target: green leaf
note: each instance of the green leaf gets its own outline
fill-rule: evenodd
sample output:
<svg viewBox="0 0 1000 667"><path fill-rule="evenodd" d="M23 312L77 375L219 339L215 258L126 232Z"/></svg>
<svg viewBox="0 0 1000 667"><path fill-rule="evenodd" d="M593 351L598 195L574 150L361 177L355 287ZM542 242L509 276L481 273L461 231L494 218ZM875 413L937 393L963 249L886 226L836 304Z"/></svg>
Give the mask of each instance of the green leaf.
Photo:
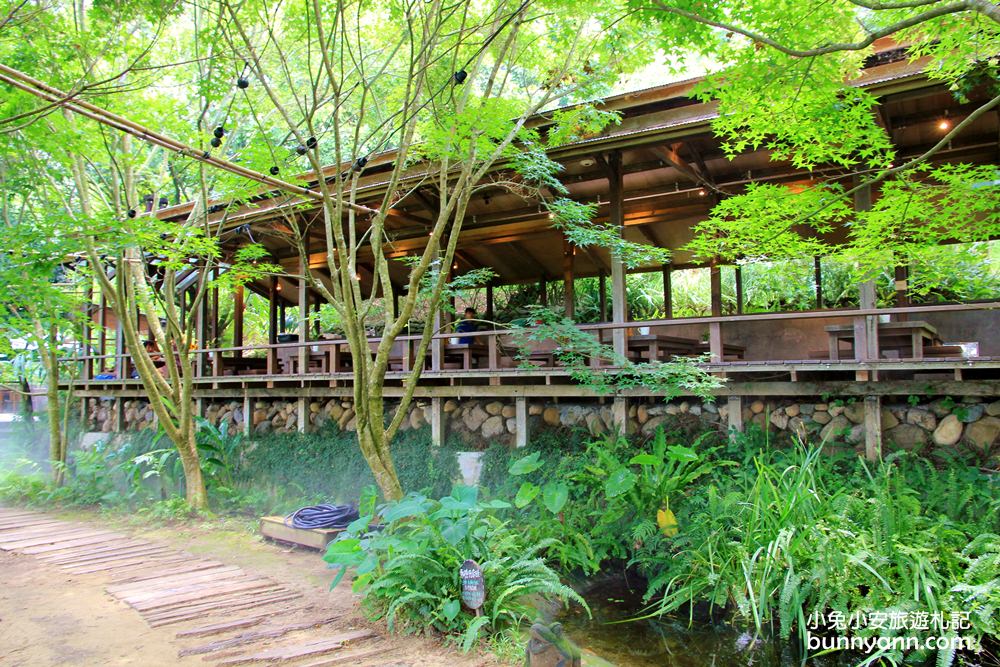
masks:
<svg viewBox="0 0 1000 667"><path fill-rule="evenodd" d="M540 455L537 451L514 462L509 468L509 474L517 476L528 474L539 469L544 464L539 459Z"/></svg>
<svg viewBox="0 0 1000 667"><path fill-rule="evenodd" d="M629 460L629 465L643 465L652 466L663 465L663 460L659 457L649 454L637 454Z"/></svg>
<svg viewBox="0 0 1000 667"><path fill-rule="evenodd" d="M547 509L554 514L559 513L565 505L568 499L569 490L567 484L563 482L551 482L546 484L543 490L543 502Z"/></svg>
<svg viewBox="0 0 1000 667"><path fill-rule="evenodd" d="M461 608L461 602L456 599L451 599L442 606L442 614L449 623L456 618Z"/></svg>
<svg viewBox="0 0 1000 667"><path fill-rule="evenodd" d="M629 491L635 486L637 479L636 475L626 468L621 467L611 473L604 486L605 492L608 497L616 497Z"/></svg>
<svg viewBox="0 0 1000 667"><path fill-rule="evenodd" d="M514 499L514 504L518 509L523 508L532 502L539 493L541 488L529 482L523 482Z"/></svg>
<svg viewBox="0 0 1000 667"><path fill-rule="evenodd" d="M698 455L693 449L679 445L674 445L668 448L667 453L668 458L680 462L689 462L698 460Z"/></svg>

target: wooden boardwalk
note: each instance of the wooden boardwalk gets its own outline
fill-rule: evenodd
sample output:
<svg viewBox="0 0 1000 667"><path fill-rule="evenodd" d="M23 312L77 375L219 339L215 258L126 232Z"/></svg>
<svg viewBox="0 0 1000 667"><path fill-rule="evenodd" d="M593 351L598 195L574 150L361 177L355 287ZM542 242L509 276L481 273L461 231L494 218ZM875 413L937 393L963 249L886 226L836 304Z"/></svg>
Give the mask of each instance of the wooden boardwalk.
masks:
<svg viewBox="0 0 1000 667"><path fill-rule="evenodd" d="M302 592L272 579L247 572L240 567L191 555L166 545L76 523L58 520L42 513L25 510L0 508L0 550L31 556L45 565L74 575L99 578L108 594L136 610L150 627L171 630L179 646L178 657L197 655L217 665L274 664L308 667L378 664L377 658L392 647L369 628L331 628L342 617L324 612L304 601Z"/></svg>

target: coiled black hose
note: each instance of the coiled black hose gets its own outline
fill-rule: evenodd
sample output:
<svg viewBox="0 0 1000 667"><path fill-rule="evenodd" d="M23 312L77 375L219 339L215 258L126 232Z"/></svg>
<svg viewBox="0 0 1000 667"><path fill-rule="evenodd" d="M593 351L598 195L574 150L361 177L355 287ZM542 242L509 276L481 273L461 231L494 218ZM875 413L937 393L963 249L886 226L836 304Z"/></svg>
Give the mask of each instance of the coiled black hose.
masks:
<svg viewBox="0 0 1000 667"><path fill-rule="evenodd" d="M322 529L343 528L359 518L358 508L354 505L342 505L323 504L319 505L304 507L289 515L285 519L285 525L303 529Z"/></svg>

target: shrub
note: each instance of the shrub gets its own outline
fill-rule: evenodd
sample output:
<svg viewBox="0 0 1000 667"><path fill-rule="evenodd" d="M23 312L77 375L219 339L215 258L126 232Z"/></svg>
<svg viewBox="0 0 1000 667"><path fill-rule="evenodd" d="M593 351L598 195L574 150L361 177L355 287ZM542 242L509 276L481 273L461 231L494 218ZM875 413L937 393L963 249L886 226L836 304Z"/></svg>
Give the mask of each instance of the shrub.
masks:
<svg viewBox="0 0 1000 667"><path fill-rule="evenodd" d="M533 615L532 596L543 595L587 605L574 591L561 583L558 576L537 554L550 545L547 541L531 543L510 521L501 519L499 514L512 506L504 501L479 501L476 488L456 486L451 494L436 501L412 492L400 501L382 506L377 513L384 523L377 530L369 531L369 524L375 517L373 491L361 503L363 516L329 547L324 560L340 569L333 585L339 582L350 566L356 568L355 589L365 592L365 605L374 618L384 617L391 631L435 630L461 643L462 650L469 651L484 630L492 634L517 626ZM485 578L486 598L480 617L462 609L459 568L466 559L477 560Z"/></svg>

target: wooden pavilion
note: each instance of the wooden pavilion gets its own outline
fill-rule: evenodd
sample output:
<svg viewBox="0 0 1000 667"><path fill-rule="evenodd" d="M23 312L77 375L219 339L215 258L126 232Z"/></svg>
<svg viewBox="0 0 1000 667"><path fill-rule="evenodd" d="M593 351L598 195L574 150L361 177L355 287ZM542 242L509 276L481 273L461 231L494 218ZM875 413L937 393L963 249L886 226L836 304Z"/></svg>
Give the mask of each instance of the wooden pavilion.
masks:
<svg viewBox="0 0 1000 667"><path fill-rule="evenodd" d="M916 304L910 302L906 271L897 271L895 307L877 308L873 283L858 285L860 308L828 308L822 297L823 263L815 257L815 309L744 314L740 267L710 266L711 304L709 317L673 317L670 281L675 272L698 266L683 248L720 196L754 182L805 184L819 176L838 175L833 169L808 172L772 159L764 149L726 158L710 127L716 107L691 97L695 79L611 97L602 106L620 113L622 121L600 134L553 150L550 156L564 166L561 179L575 200L599 203L599 217L620 229L626 239L673 250L672 264L633 268L662 275L665 298L663 319L631 322L625 308L626 269L605 251L570 245L539 204L499 188L475 196L462 226L454 271L491 267L499 277L487 290L486 319L492 319L495 285L564 283L566 314L574 315L573 280L596 277L601 284L600 323L583 326L612 343L618 353L640 359L707 354L706 369L728 379L723 391L739 429L739 404L746 396L817 396L826 394L865 397L866 415L877 421L880 396L918 394L1000 396L1000 320L996 308L1000 302ZM246 288L270 302L268 345L244 346L243 288L234 293L233 347L220 347L219 296L200 313L196 398L203 400L283 396L296 399L351 395L346 345L309 329L307 316L321 301L298 276L308 271L327 282L324 240L319 228L306 240L311 253L305 266L283 227L286 212L296 206L298 216L311 216L310 201L273 193L226 215L221 237L234 248L250 239L263 244L288 275L249 284ZM443 398L474 395L515 398L520 406L534 398L594 398L585 387L573 384L552 357L540 349L532 368L520 368L507 357L506 330L473 333L473 344L458 344L448 332L435 337L428 360L413 359L413 336L402 336L389 378L388 397L415 363L425 363L417 395L439 404ZM900 48L889 43L869 60L855 84L879 97L878 120L890 134L902 160L920 154L941 139L941 119L962 120L977 104L957 102L945 87L925 77L921 61L910 62ZM76 395L122 399L141 396L142 386L129 378L127 353L104 310L97 307ZM391 211L391 258L422 250L436 209L435 192L422 186ZM943 162L998 163L1000 113L994 111L979 118L935 159ZM394 155L387 153L370 157L359 184L360 202L378 205ZM722 298L722 270L735 270L736 307L726 313ZM291 307L299 313L296 339L284 343L282 314ZM389 263L394 288L407 284L407 267L401 262ZM157 210L161 218L184 219L190 203ZM370 285L372 266L361 264L357 279ZM870 206L871 192L857 194L856 207ZM332 165L321 177L335 179L345 167ZM622 410L628 396L618 396L615 410ZM113 365L110 379L96 379ZM211 214L222 225L222 210ZM844 238L840 228L829 239Z"/></svg>

